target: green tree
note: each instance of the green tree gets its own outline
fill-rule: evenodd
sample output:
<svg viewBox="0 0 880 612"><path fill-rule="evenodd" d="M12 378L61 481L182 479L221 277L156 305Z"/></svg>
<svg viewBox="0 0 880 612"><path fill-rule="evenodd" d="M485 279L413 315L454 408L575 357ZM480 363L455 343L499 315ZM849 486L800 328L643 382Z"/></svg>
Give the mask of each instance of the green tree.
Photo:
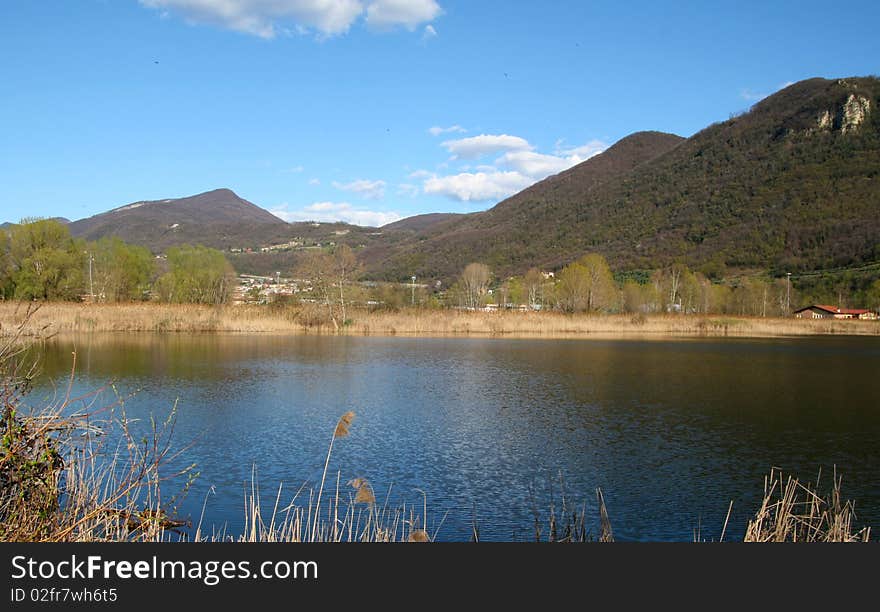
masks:
<svg viewBox="0 0 880 612"><path fill-rule="evenodd" d="M146 248L130 245L115 237L107 237L89 245L89 255L92 259L89 291L95 293L95 299L108 302L143 300L148 291L154 267L154 259Z"/></svg>
<svg viewBox="0 0 880 612"><path fill-rule="evenodd" d="M560 306L563 310L570 312L612 310L616 303L616 289L610 269L604 257L598 254L593 253L584 256L563 269L560 273L557 288L557 294Z"/></svg>
<svg viewBox="0 0 880 612"><path fill-rule="evenodd" d="M83 291L83 279L82 268L84 257L82 243L73 239L65 225L53 220L26 219L11 228L9 239L9 252L7 262L16 299L65 300L77 299Z"/></svg>
<svg viewBox="0 0 880 612"><path fill-rule="evenodd" d="M0 300L12 299L14 292L14 287L12 275L13 272L11 262L9 250L10 246L10 239L9 232L5 229L0 229Z"/></svg>
<svg viewBox="0 0 880 612"><path fill-rule="evenodd" d="M865 298L867 303L865 307L871 309L876 312L880 312L880 279L874 281L866 292Z"/></svg>
<svg viewBox="0 0 880 612"><path fill-rule="evenodd" d="M168 249L167 256L169 271L157 281L156 292L160 300L173 303L222 304L228 302L232 292L234 273L231 266L221 251L199 245L195 246L185 245Z"/></svg>
<svg viewBox="0 0 880 612"><path fill-rule="evenodd" d="M509 292L509 302L517 307L523 304L528 304L528 297L523 278L521 277L512 277L507 281Z"/></svg>
<svg viewBox="0 0 880 612"><path fill-rule="evenodd" d="M646 306L645 287L634 280L629 280L624 283L622 290L622 305L624 312L631 313L638 313L646 311Z"/></svg>
<svg viewBox="0 0 880 612"><path fill-rule="evenodd" d="M694 313L699 311L701 288L700 282L702 277L701 273L693 273L685 265L680 278L679 295L679 304L680 312L685 313Z"/></svg>
<svg viewBox="0 0 880 612"><path fill-rule="evenodd" d="M404 306L408 297L402 285L396 283L378 282L371 285L367 293L368 305L377 309L398 310Z"/></svg>

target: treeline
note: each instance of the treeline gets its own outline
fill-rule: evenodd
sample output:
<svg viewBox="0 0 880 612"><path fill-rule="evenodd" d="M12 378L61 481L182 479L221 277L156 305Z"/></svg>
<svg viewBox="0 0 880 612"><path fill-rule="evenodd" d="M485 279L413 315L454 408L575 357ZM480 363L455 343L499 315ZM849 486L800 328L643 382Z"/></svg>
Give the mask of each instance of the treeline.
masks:
<svg viewBox="0 0 880 612"><path fill-rule="evenodd" d="M802 293L788 277L776 278L764 275L725 277L724 271L709 267L694 271L681 262L656 270L613 274L606 259L601 254L588 254L556 272L543 272L535 268L520 276L497 279L488 265L476 262L466 266L452 286L446 288L437 282L398 283L356 282L362 270L349 246L341 245L334 249L310 252L291 273L302 283L296 296L277 298L275 302L292 300L304 306L315 306L315 321L332 322L337 326L347 324L346 306L354 305L397 310L410 307L478 309L482 308L552 310L570 313L691 314L725 314L739 316L774 317L787 316L800 307L813 303L825 303L848 307L880 308L880 283L875 270L872 282L859 292L845 292L837 285L837 294L817 290L817 284L810 282Z"/></svg>
<svg viewBox="0 0 880 612"><path fill-rule="evenodd" d="M54 220L38 219L25 219L0 231L0 299L81 301L86 300L109 303L153 300L176 303L222 304L230 300L234 284L234 273L222 252L201 246L182 246L170 248L164 256L155 257L145 248L128 244L117 238L103 238L94 242L73 238L66 225Z"/></svg>
<svg viewBox="0 0 880 612"><path fill-rule="evenodd" d="M469 264L446 294L446 304L453 307L477 308L492 304L499 308L515 308L523 306L536 310L551 309L572 313L576 312L653 314L662 313L724 314L761 317L786 316L799 307L812 303L826 303L848 307L880 308L880 279L876 278L860 292L854 294L840 289L836 295L828 291L818 291L815 284L809 284L810 290L801 294L789 279L764 276L712 279L704 272L691 270L682 262L657 270L622 274L615 278L605 258L596 253L586 255L554 274L545 273L533 268L524 275L493 281L489 267L479 263Z"/></svg>
<svg viewBox="0 0 880 612"><path fill-rule="evenodd" d="M533 268L521 276L496 278L487 264L471 262L449 288L437 282L407 284L358 282L363 270L352 249L343 244L331 249L317 249L304 252L292 272L298 280L295 301L311 307L316 320L332 321L336 327L348 324L350 305L396 309L410 306L476 309L491 305L499 309L516 308L569 312L654 314L661 313L726 314L752 316L785 316L797 308L812 303L880 309L880 266L866 266L858 270L811 274L800 280L765 276L727 278L724 269L704 266L696 272L681 262L656 270L613 274L604 256L592 252L552 274ZM110 303L153 300L168 303L225 304L231 300L236 283L234 270L222 252L199 245L171 247L163 256L154 256L147 249L108 237L91 243L71 236L67 226L55 220L27 219L0 231L0 299L89 301Z"/></svg>

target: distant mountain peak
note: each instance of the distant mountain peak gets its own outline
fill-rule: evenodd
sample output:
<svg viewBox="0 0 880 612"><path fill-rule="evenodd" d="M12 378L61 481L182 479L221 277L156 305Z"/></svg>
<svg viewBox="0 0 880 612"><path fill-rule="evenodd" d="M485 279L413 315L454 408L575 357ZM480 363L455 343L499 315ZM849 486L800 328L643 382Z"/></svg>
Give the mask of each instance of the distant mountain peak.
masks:
<svg viewBox="0 0 880 612"><path fill-rule="evenodd" d="M288 224L267 211L244 199L228 188L220 188L185 197L134 202L70 224L72 235L94 240L104 236L117 236L129 242L146 246L157 252L173 244L189 242L224 248L261 244L261 235L282 234L287 231Z"/></svg>

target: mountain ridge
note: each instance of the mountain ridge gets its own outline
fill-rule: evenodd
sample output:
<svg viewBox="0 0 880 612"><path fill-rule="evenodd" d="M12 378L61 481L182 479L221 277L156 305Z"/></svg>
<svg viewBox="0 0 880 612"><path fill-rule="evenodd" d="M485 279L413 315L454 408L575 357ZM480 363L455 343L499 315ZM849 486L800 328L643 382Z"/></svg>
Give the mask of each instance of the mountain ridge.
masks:
<svg viewBox="0 0 880 612"><path fill-rule="evenodd" d="M480 261L489 265L499 277L522 273L530 267L556 270L588 251L604 254L615 270L652 269L680 260L695 268L706 266L797 271L856 265L880 259L880 136L880 81L875 77L850 77L843 79L810 79L796 83L754 104L749 111L712 124L688 138L655 131L633 133L587 161L542 180L482 212L466 214L434 213L412 216L377 229L338 224L287 223L225 188L183 198L136 202L69 224L73 235L91 239L111 234L159 252L176 243L195 242L223 249L280 245L304 235L315 244L347 243L355 249L370 279L398 280L418 277L452 280L468 262ZM297 254L289 251L282 260L266 254L259 266L290 266Z"/></svg>
<svg viewBox="0 0 880 612"><path fill-rule="evenodd" d="M369 274L389 280L433 272L450 280L470 261L486 262L500 277L522 273L529 267L557 268L590 251L603 253L615 270L659 268L681 259L693 267L709 265L796 271L849 265L880 259L880 184L880 113L880 80L872 76L841 79L811 79L792 85L754 105L747 113L716 123L683 140L654 143L660 150L619 169L607 159L626 138L601 154L561 174L541 181L490 209L435 228L376 257L366 252ZM608 164L612 172L594 177L593 168Z"/></svg>

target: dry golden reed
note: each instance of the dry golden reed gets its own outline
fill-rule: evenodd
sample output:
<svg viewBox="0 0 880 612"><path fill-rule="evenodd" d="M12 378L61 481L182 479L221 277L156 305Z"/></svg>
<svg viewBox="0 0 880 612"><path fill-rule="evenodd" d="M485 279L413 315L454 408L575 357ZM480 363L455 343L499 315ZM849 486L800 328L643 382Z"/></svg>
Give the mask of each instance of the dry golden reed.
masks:
<svg viewBox="0 0 880 612"><path fill-rule="evenodd" d="M411 532L407 540L409 542L430 542L430 538L425 530L417 529Z"/></svg>
<svg viewBox="0 0 880 612"><path fill-rule="evenodd" d="M844 501L841 494L842 480L835 472L832 476L832 489L828 495L822 496L819 492L820 472L815 485L804 485L797 479L790 476L786 477L777 469L772 469L764 484L764 499L754 518L749 521L744 539L747 542L869 542L871 527L854 530L855 507L852 501Z"/></svg>
<svg viewBox="0 0 880 612"><path fill-rule="evenodd" d="M341 438L347 436L351 425L354 419L355 415L354 411L349 411L341 416L337 423L334 433L334 438Z"/></svg>
<svg viewBox="0 0 880 612"><path fill-rule="evenodd" d="M597 488L596 492L600 518L600 525L599 542L614 542L613 532L609 516L601 488Z"/></svg>
<svg viewBox="0 0 880 612"><path fill-rule="evenodd" d="M375 503L375 495L370 484L365 478L358 477L351 480L348 484L353 487L356 491L354 502L359 503L371 504Z"/></svg>
<svg viewBox="0 0 880 612"><path fill-rule="evenodd" d="M77 334L103 332L216 332L239 333L388 335L449 336L566 337L624 337L703 336L769 337L815 335L880 335L880 322L875 321L744 317L724 315L652 315L648 316L567 314L556 312L488 312L406 309L398 312L353 310L349 313L350 323L337 329L330 323L312 320L299 306L272 307L263 305L212 306L158 304L154 303L102 304L46 303L34 314L28 334L44 337L53 334ZM23 317L24 308L16 303L0 303L0 334L9 334Z"/></svg>

